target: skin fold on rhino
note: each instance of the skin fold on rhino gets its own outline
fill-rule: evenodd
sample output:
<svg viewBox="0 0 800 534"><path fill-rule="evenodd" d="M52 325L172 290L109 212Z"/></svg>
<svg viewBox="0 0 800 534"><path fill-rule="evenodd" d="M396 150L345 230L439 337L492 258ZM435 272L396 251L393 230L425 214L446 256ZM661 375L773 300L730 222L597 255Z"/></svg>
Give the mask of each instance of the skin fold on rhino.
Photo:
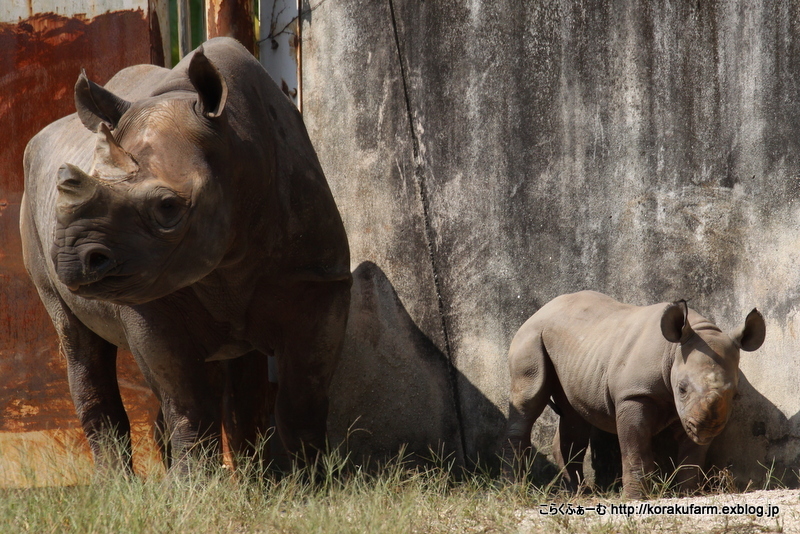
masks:
<svg viewBox="0 0 800 534"><path fill-rule="evenodd" d="M727 424L738 383L739 352L759 349L765 337L765 324L760 312L752 309L742 326L728 335L686 305L685 301L640 307L624 304L599 293L586 291L557 297L534 314L516 333L509 350L511 382L509 417L503 454L507 470L518 470L520 461L531 451L531 428L549 401L553 403L560 418L553 446L554 456L570 489L576 490L583 478L582 463L592 427L618 435L622 457L623 493L626 498L642 498L645 494L645 478L655 469L652 438L669 427L679 439L679 451L677 481L684 490L696 489L709 445Z"/></svg>
<svg viewBox="0 0 800 534"><path fill-rule="evenodd" d="M330 381L341 351L350 297L349 247L342 222L300 115L256 60L232 38L211 39L170 70L148 65L126 68L101 88L81 73L75 88L76 113L50 124L31 140L24 155L25 191L22 203L21 228L25 264L55 325L67 364L71 396L99 467L131 469L129 422L121 401L115 366L117 346L130 350L161 404L173 462L186 468L188 453L199 443L217 444L222 425L215 379L207 371L210 362L275 354L280 378L275 410L278 433L290 453L324 448ZM246 406L249 399L238 399L236 404ZM122 443L122 455L113 449Z"/></svg>

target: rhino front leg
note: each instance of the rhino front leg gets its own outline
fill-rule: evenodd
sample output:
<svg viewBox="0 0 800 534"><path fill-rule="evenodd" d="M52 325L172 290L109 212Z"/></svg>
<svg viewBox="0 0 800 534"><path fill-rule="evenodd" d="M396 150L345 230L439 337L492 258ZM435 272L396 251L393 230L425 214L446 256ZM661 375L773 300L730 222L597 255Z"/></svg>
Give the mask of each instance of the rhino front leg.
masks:
<svg viewBox="0 0 800 534"><path fill-rule="evenodd" d="M678 470L674 481L682 492L691 493L695 492L700 486L706 457L710 444L700 445L691 440L684 430L679 428Z"/></svg>
<svg viewBox="0 0 800 534"><path fill-rule="evenodd" d="M169 454L168 464L171 470L180 474L187 474L192 468L196 461L218 458L220 451L220 422L211 405L202 398L196 397L188 398L175 398L163 394L161 408L164 415L165 425L165 430L168 434Z"/></svg>
<svg viewBox="0 0 800 534"><path fill-rule="evenodd" d="M116 362L117 348L94 333L73 314L54 287L48 275L42 250L28 204L27 199L22 206L20 231L22 236L24 262L58 334L60 350L66 360L70 392L77 415L90 445L96 465L100 471L122 470L132 473L132 459L129 421L122 402L116 372Z"/></svg>
<svg viewBox="0 0 800 534"><path fill-rule="evenodd" d="M329 386L340 357L343 344L350 300L349 284L340 283L338 288L321 287L317 284L311 284L302 291L296 301L302 306L292 314L287 314L281 326L282 336L275 350L278 361L278 389L275 404L275 414L278 431L285 448L290 454L315 456L325 450L329 399L328 392Z"/></svg>
<svg viewBox="0 0 800 534"><path fill-rule="evenodd" d="M161 411L155 425L155 433L163 452L166 466L173 471L186 474L194 461L215 456L219 451L219 441L221 422L221 397L219 389L207 379L203 351L191 345L176 328L168 344L163 344L143 337L136 340L142 344L131 346L132 351L143 374L161 403Z"/></svg>
<svg viewBox="0 0 800 534"><path fill-rule="evenodd" d="M616 422L622 460L622 470L623 496L628 499L641 499L645 497L646 491L647 476L652 474L655 470L655 464L652 446L652 422L656 420L657 408L647 399L635 399L624 401L617 406L617 413Z"/></svg>
<svg viewBox="0 0 800 534"><path fill-rule="evenodd" d="M124 471L132 473L132 456L129 421L122 402L116 374L117 347L109 343L95 334L78 320L67 308L58 302L44 300L55 324L60 342L60 350L66 359L70 392L78 417L90 445L97 468L101 471ZM51 312L52 308L57 308L56 313Z"/></svg>

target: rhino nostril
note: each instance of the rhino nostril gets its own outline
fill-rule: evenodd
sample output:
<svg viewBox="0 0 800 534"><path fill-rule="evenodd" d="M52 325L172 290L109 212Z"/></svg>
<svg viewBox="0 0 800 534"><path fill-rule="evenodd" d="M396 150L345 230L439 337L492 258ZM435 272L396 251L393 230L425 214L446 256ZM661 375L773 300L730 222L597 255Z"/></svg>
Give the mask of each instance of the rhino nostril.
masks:
<svg viewBox="0 0 800 534"><path fill-rule="evenodd" d="M87 266L89 271L93 273L103 273L113 267L113 260L105 253L98 251L92 251L87 258Z"/></svg>

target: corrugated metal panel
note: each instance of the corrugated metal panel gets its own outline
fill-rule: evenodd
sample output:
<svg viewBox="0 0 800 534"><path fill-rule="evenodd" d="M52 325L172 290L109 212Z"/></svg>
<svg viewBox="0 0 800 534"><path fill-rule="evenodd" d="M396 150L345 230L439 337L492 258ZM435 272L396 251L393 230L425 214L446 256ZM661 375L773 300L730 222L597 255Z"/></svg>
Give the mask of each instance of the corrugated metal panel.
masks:
<svg viewBox="0 0 800 534"><path fill-rule="evenodd" d="M165 0L10 0L0 5L0 122L7 133L0 147L0 411L0 461L0 484L12 484L20 482L6 474L14 472L11 449L18 450L24 444L50 444L58 451L59 437L79 427L69 395L64 360L59 354L54 330L22 263L18 223L23 186L22 156L28 140L45 125L74 111L73 87L82 66L96 82L104 83L121 68L134 64L154 62L163 64L169 36ZM134 441L140 444L138 465L152 457L149 423L155 413L156 405L129 354L120 354L121 386L135 432Z"/></svg>

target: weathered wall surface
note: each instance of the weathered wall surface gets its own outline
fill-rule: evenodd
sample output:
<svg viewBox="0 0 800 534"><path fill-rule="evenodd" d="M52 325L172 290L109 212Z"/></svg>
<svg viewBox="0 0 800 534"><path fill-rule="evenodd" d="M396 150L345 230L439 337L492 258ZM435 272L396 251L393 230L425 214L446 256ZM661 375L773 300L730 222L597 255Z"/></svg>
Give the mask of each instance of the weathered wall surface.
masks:
<svg viewBox="0 0 800 534"><path fill-rule="evenodd" d="M686 297L693 307L726 329L738 325L755 305L766 315L767 343L756 353L743 353L741 399L728 429L711 450L714 463L731 466L740 481L760 480L773 459L778 470L800 466L800 320L798 304L800 244L800 5L796 2L488 1L333 0L306 4L303 25L303 114L349 231L354 268L363 261L373 261L386 276L417 328L453 366L449 373L462 433L430 437L462 443L467 457L489 454L500 436L507 399L506 350L516 330L541 305L561 293L590 288L638 305Z"/></svg>

